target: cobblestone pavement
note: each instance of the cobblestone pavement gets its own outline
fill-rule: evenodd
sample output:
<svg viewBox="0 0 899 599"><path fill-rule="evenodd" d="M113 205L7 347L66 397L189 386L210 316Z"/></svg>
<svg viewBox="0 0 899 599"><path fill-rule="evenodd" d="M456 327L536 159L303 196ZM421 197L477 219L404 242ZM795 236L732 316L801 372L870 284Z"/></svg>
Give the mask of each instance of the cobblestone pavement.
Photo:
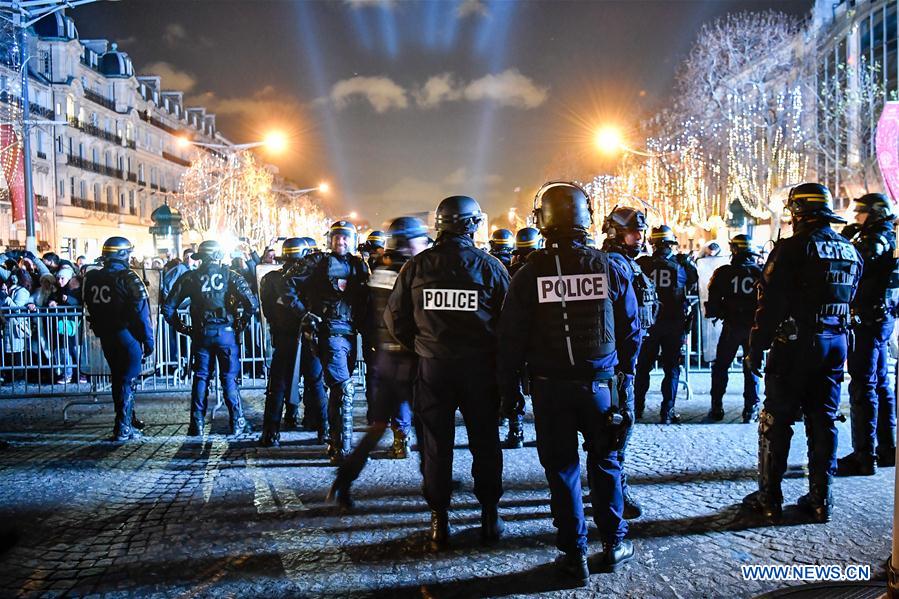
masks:
<svg viewBox="0 0 899 599"><path fill-rule="evenodd" d="M809 524L790 506L780 526L771 526L740 513L738 501L755 487L757 427L736 423L742 406L734 379L726 403L728 420L720 424L699 424L707 409L708 375L693 375L694 400L679 404L687 423L664 427L645 421L637 426L628 460L631 485L644 507L644 516L630 525L638 558L617 574L594 574L587 589L573 589L555 575L551 562L556 558L546 484L533 443L533 424L528 421L526 449L504 451L506 491L500 507L507 524L507 538L489 549L478 545L479 509L471 490L465 430L459 421L453 476L461 482L452 510L453 549L436 557L422 551L429 514L419 492L418 454L405 461L373 459L354 488L358 507L344 516L322 502L334 472L311 433L286 433L281 449L257 448L256 435L226 438L227 415L219 413L210 435L201 440L187 438L187 397L139 397L137 409L149 426L143 442L119 446L106 442L113 421L109 405L73 408L68 426L60 420L61 400L0 400L0 437L12 445L0 454L0 522L18 527L21 541L0 557L0 596L95 595L289 597L345 596L438 597L513 596L748 597L779 587L779 583L743 582L740 564L870 564L876 576L883 577L890 539L893 470L882 470L874 477L837 480L835 520L825 525ZM784 496L792 503L804 490L804 432L797 425ZM258 427L263 404L260 394L245 394L251 421ZM840 424L841 455L849 445L848 425ZM658 393L650 395L646 415L658 413ZM357 424L361 424L363 400L357 397Z"/></svg>

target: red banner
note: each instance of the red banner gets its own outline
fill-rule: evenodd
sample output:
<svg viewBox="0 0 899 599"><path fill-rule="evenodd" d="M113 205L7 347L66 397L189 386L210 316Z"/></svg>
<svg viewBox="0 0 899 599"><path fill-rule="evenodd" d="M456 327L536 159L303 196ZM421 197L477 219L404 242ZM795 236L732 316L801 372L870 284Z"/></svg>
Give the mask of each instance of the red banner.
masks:
<svg viewBox="0 0 899 599"><path fill-rule="evenodd" d="M12 222L24 221L25 217L25 204L24 161L21 144L18 143L18 137L10 124L1 124L0 129L0 163L2 163L4 177L7 183L12 209Z"/></svg>

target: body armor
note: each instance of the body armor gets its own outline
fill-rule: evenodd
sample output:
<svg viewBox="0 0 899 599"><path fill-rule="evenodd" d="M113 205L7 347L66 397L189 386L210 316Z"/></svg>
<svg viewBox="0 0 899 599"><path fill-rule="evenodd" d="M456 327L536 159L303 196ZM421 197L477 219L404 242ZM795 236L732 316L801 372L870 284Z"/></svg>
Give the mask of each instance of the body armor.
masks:
<svg viewBox="0 0 899 599"><path fill-rule="evenodd" d="M799 325L810 325L836 327L845 327L849 324L850 304L854 291L854 285L858 278L861 264L857 253L851 244L844 240L839 234L828 228L824 228L813 231L807 238L806 247L807 254L811 259L808 265L797 273L798 277L799 302L792 306L794 315Z"/></svg>
<svg viewBox="0 0 899 599"><path fill-rule="evenodd" d="M271 326L273 333L291 335L298 335L301 320L296 313L283 303L277 302L286 292L285 271L286 267L281 269L269 272L262 279L260 285L260 301L263 314Z"/></svg>
<svg viewBox="0 0 899 599"><path fill-rule="evenodd" d="M131 270L123 263L118 267L113 263L101 269L88 271L85 277L82 297L88 311L88 319L91 327L97 336L101 337L115 333L127 328L139 339L145 338L142 333L143 325L141 315L149 309L147 289L137 273ZM142 330L137 332L135 328Z"/></svg>
<svg viewBox="0 0 899 599"><path fill-rule="evenodd" d="M378 261L369 279L370 306L369 327L372 342L378 351L405 352L403 348L389 332L383 319L383 314L387 308L387 304L399 271L409 258L400 252L388 250Z"/></svg>
<svg viewBox="0 0 899 599"><path fill-rule="evenodd" d="M544 348L547 358L542 365L550 370L543 375L551 375L555 372L576 372L580 370L592 374L589 364L615 352L615 336L613 306L608 294L609 276L609 259L606 253L583 247L561 250L553 249L538 250L529 259L537 278L537 303L534 324L534 346Z"/></svg>
<svg viewBox="0 0 899 599"><path fill-rule="evenodd" d="M896 312L899 307L899 260L892 257L897 245L892 221L880 221L864 226L853 235L851 242L864 260L864 267L852 307L853 314L859 318L862 323L871 324L896 316Z"/></svg>
<svg viewBox="0 0 899 599"><path fill-rule="evenodd" d="M732 263L717 268L709 284L709 299L706 305L706 315L712 318L720 318L730 324L746 326L751 326L757 306L757 284L761 274L761 269L754 261L751 255L735 256Z"/></svg>
<svg viewBox="0 0 899 599"><path fill-rule="evenodd" d="M664 256L656 253L652 256L646 256L637 261L643 271L653 282L660 306L657 314L656 321L671 320L681 320L685 318L687 308L686 287L686 272L683 266L676 260L674 255Z"/></svg>

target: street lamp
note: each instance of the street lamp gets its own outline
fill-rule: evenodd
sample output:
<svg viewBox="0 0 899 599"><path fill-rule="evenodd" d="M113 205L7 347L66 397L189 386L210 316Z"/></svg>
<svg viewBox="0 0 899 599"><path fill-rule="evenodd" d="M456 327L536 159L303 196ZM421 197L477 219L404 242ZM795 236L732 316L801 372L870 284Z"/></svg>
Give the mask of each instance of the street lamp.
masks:
<svg viewBox="0 0 899 599"><path fill-rule="evenodd" d="M604 125L595 131L593 140L596 147L602 152L609 155L613 155L624 152L651 158L659 157L665 154L653 153L635 149L626 145L624 138L619 128L612 125Z"/></svg>
<svg viewBox="0 0 899 599"><path fill-rule="evenodd" d="M259 147L264 147L274 153L279 153L284 151L287 146L287 140L283 133L277 132L271 132L265 139L258 141L240 144L211 143L195 141L182 136L178 137L176 142L179 147L184 148L191 146L203 147L204 148L237 152L251 149Z"/></svg>
<svg viewBox="0 0 899 599"><path fill-rule="evenodd" d="M318 186L314 187L299 189L280 189L272 190L287 195L303 195L312 192L317 191L321 193L328 193L330 189L328 182L321 182Z"/></svg>

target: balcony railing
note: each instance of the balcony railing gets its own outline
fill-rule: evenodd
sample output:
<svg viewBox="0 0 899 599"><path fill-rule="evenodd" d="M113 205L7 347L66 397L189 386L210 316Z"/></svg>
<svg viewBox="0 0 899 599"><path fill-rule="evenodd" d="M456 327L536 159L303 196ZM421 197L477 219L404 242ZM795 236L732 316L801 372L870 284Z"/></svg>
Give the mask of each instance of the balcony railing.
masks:
<svg viewBox="0 0 899 599"><path fill-rule="evenodd" d="M159 190L159 186L156 184L151 182L150 187L153 190Z"/></svg>
<svg viewBox="0 0 899 599"><path fill-rule="evenodd" d="M124 180L124 174L122 170L100 164L72 155L68 155L68 164L77 168L97 173L106 176L118 178Z"/></svg>
<svg viewBox="0 0 899 599"><path fill-rule="evenodd" d="M189 167L191 166L191 162L175 155L169 153L163 150L162 154L163 158L182 166Z"/></svg>
<svg viewBox="0 0 899 599"><path fill-rule="evenodd" d="M139 111L138 113L141 119L147 122L156 127L175 135L179 134L180 132L177 128L172 127L150 115L148 111Z"/></svg>
<svg viewBox="0 0 899 599"><path fill-rule="evenodd" d="M49 201L48 197L43 195L35 194L35 201L37 206L42 207L46 207L49 205Z"/></svg>
<svg viewBox="0 0 899 599"><path fill-rule="evenodd" d="M89 100L95 103L105 107L111 110L115 110L115 104L114 100L108 98L98 93L88 89L84 89L84 97Z"/></svg>
<svg viewBox="0 0 899 599"><path fill-rule="evenodd" d="M86 133L95 137L109 141L118 145L122 145L122 139L119 135L105 131L89 123L82 122L72 117L69 121L70 125Z"/></svg>
<svg viewBox="0 0 899 599"><path fill-rule="evenodd" d="M30 102L29 107L30 113L49 120L54 120L55 114L53 110L44 107L34 102ZM7 90L0 91L0 102L11 105L16 105L21 107L22 103L21 97L11 93Z"/></svg>
<svg viewBox="0 0 899 599"><path fill-rule="evenodd" d="M47 159L47 155L43 152L42 151L38 151L36 154L38 158L43 159Z"/></svg>
<svg viewBox="0 0 899 599"><path fill-rule="evenodd" d="M81 208L98 212L103 212L116 214L122 212L117 204L111 204L72 196L71 201L72 205Z"/></svg>
<svg viewBox="0 0 899 599"><path fill-rule="evenodd" d="M130 182L137 182L137 175L134 173L129 173L131 172L127 173L127 180Z"/></svg>

